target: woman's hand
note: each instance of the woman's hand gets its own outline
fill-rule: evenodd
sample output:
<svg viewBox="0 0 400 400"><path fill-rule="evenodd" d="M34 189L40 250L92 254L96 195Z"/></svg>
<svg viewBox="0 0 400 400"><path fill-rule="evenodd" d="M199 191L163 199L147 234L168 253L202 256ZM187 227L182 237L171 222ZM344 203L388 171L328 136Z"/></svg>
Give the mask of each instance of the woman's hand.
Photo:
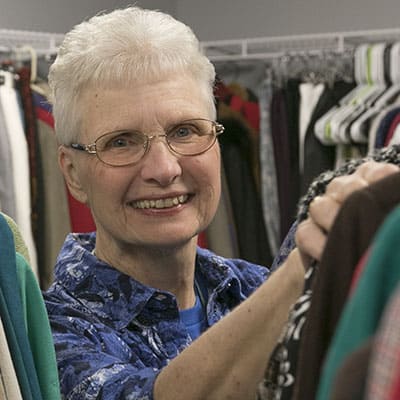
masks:
<svg viewBox="0 0 400 400"><path fill-rule="evenodd" d="M307 267L312 259L320 261L326 243L327 237L337 214L341 206L349 195L355 191L364 188L370 184L391 174L399 171L399 168L393 164L374 162L376 161L368 161L359 166L353 174L334 178L327 186L325 194L317 197L310 203L308 218L298 225L295 240L301 254L304 265Z"/></svg>

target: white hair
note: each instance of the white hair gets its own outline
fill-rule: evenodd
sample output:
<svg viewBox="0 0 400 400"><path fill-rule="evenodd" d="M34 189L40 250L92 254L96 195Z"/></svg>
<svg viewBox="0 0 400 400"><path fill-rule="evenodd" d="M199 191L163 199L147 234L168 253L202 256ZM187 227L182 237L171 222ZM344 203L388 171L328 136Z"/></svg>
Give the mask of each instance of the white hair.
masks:
<svg viewBox="0 0 400 400"><path fill-rule="evenodd" d="M130 7L95 16L74 27L65 37L55 61L49 70L49 81L57 138L60 143L69 144L78 138L81 118L79 110L79 101L83 91L89 88L107 88L124 87L129 84L155 81L172 74L186 74L199 82L199 95L203 95L210 104L210 113L215 119L215 109L213 93L215 69L208 59L202 54L198 40L191 29L171 16L162 12L142 9L138 7Z"/></svg>

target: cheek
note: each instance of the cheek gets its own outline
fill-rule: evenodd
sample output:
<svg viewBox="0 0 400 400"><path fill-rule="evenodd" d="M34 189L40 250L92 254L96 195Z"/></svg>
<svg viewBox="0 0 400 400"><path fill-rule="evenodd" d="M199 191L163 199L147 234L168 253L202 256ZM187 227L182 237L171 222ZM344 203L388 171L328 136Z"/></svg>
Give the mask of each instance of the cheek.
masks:
<svg viewBox="0 0 400 400"><path fill-rule="evenodd" d="M123 174L123 171L118 171L114 168L106 166L99 162L94 162L92 165L88 166L83 172L86 190L88 197L88 205L93 208L106 202L111 199L111 204L118 204L113 200L118 196L123 196L123 190L128 184L126 183L127 179L126 174Z"/></svg>
<svg viewBox="0 0 400 400"><path fill-rule="evenodd" d="M220 161L219 152L215 152L210 154L206 158L201 160L197 166L198 173L200 185L205 194L206 199L209 203L210 201L215 204L207 204L212 210L216 209L217 205L219 201L221 190L221 180Z"/></svg>

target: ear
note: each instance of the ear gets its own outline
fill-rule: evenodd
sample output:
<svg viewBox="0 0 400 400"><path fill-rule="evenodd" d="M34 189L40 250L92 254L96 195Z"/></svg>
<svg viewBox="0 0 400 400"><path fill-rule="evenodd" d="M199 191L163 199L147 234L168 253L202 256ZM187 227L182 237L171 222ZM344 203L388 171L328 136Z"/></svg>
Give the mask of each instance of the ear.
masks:
<svg viewBox="0 0 400 400"><path fill-rule="evenodd" d="M66 147L61 144L58 149L58 160L60 168L62 172L68 188L72 196L78 201L82 203L87 204L87 196L82 185L77 166L77 162L72 152L73 150Z"/></svg>

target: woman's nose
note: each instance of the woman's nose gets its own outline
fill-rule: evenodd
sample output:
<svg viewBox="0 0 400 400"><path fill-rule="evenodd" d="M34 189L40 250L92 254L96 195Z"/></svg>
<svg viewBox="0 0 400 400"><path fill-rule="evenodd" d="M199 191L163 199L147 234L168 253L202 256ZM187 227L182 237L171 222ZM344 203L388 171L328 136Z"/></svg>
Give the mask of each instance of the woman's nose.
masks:
<svg viewBox="0 0 400 400"><path fill-rule="evenodd" d="M142 166L141 170L142 178L147 181L155 181L162 186L166 186L170 184L182 173L181 166L179 162L179 156L171 152L166 141L166 138L161 135L157 137L152 137L149 143L148 142L149 147L142 160Z"/></svg>

